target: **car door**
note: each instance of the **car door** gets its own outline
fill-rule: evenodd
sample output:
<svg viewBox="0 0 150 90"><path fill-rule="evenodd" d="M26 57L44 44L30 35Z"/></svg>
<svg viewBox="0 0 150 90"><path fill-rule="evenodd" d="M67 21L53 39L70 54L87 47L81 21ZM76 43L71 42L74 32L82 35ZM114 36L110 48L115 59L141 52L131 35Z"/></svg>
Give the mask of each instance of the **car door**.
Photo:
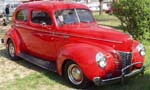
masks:
<svg viewBox="0 0 150 90"><path fill-rule="evenodd" d="M30 13L30 19L31 17L30 21L29 32L27 41L27 45L28 49L31 53L33 55L41 58L46 59L54 60L54 56L53 54L55 50L54 49L55 45L53 37L54 31L53 22L50 15L47 11L44 11L36 9L32 9Z"/></svg>
<svg viewBox="0 0 150 90"><path fill-rule="evenodd" d="M28 26L28 9L21 9L17 10L14 17L12 18L15 19L13 23L15 24L12 25L17 32L19 37L20 37L20 42L21 40L20 44L21 42L21 47L22 51L26 51L27 50L26 47L26 40L28 37L27 32L28 34L27 30L28 31L26 27Z"/></svg>

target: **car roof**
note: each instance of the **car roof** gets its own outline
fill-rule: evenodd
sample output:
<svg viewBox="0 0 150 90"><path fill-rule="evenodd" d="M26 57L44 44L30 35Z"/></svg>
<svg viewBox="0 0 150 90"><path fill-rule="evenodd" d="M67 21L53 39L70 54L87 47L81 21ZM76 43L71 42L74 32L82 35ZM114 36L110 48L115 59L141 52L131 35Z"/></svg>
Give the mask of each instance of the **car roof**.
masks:
<svg viewBox="0 0 150 90"><path fill-rule="evenodd" d="M33 1L35 2L30 2L20 5L20 7L24 7L35 8L50 9L53 10L66 9L77 8L81 8L88 9L88 7L84 5L76 3L73 3L61 1Z"/></svg>

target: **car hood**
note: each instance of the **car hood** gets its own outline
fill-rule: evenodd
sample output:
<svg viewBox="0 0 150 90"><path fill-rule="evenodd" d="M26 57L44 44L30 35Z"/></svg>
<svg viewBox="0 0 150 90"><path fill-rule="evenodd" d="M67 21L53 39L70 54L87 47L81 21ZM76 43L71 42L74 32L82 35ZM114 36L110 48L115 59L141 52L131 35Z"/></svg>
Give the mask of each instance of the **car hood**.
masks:
<svg viewBox="0 0 150 90"><path fill-rule="evenodd" d="M113 29L109 27L96 25L96 24L76 24L71 25L66 25L62 26L62 29L66 31L69 35L74 36L81 38L92 39L93 41L91 42L94 42L109 46L117 50L122 51L131 52L132 48L132 44L133 40L131 36L122 32L118 30Z"/></svg>

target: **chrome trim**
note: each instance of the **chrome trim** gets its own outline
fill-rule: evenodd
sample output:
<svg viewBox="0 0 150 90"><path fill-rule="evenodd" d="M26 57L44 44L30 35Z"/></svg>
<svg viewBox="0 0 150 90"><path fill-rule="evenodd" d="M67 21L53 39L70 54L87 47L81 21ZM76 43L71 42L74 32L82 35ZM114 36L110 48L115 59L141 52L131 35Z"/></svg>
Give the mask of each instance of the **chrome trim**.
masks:
<svg viewBox="0 0 150 90"><path fill-rule="evenodd" d="M74 9L78 20L78 23L80 23L80 19L76 9Z"/></svg>
<svg viewBox="0 0 150 90"><path fill-rule="evenodd" d="M123 75L124 71L134 65L138 64L142 64L142 62L137 62L132 64L131 64L125 67L121 70L121 71Z"/></svg>
<svg viewBox="0 0 150 90"><path fill-rule="evenodd" d="M117 69L120 70L120 74L121 73L121 69L127 66L132 64L132 60L133 56L132 53L120 52L119 51L119 55L121 60L120 64L122 65L122 68ZM129 69L126 69L125 73L127 74L128 73L131 71L131 68L127 68Z"/></svg>
<svg viewBox="0 0 150 90"><path fill-rule="evenodd" d="M76 37L80 38L84 38L89 39L98 40L102 41L115 43L122 44L124 42L119 41L109 40L101 38L87 37L73 34L69 34L57 32L55 30L55 35L54 36L57 34L63 35ZM42 32L51 33L53 32L51 31L43 31L39 29L27 26L19 25L15 25L18 27L30 29Z"/></svg>
<svg viewBox="0 0 150 90"><path fill-rule="evenodd" d="M14 43L11 43L7 46L10 46L8 48L8 52L11 57L14 57L15 55L15 48L13 44Z"/></svg>
<svg viewBox="0 0 150 90"><path fill-rule="evenodd" d="M39 29L31 27L26 25L27 26L23 25L19 25L17 24L14 26L22 28L29 29L36 31L45 32L49 33L51 31L46 31Z"/></svg>
<svg viewBox="0 0 150 90"><path fill-rule="evenodd" d="M79 66L75 64L71 64L68 68L67 73L68 74L68 78L72 84L73 83L75 85L80 85L83 81L83 73L79 67Z"/></svg>
<svg viewBox="0 0 150 90"><path fill-rule="evenodd" d="M130 54L131 53L132 55L132 52L128 52L122 51L117 50L117 52L121 53L125 53Z"/></svg>
<svg viewBox="0 0 150 90"><path fill-rule="evenodd" d="M110 40L99 38L88 37L76 35L74 34L69 34L56 32L56 34L61 34L65 35L63 34L70 36L81 38L85 38L89 39L98 40L109 42L118 43L118 44L122 44L123 42L116 41Z"/></svg>
<svg viewBox="0 0 150 90"><path fill-rule="evenodd" d="M138 62L134 63L130 65L129 65L121 70L122 72L122 73L119 77L109 78L111 79L106 79L102 80L101 77L95 77L93 80L94 84L98 86L112 83L118 82L122 81L120 82L124 82L124 79L129 78L138 74L143 74L145 70L145 67L143 66L139 69L134 70L131 72L127 74L124 74L124 71L130 67L131 67L137 64L142 64L142 62Z"/></svg>

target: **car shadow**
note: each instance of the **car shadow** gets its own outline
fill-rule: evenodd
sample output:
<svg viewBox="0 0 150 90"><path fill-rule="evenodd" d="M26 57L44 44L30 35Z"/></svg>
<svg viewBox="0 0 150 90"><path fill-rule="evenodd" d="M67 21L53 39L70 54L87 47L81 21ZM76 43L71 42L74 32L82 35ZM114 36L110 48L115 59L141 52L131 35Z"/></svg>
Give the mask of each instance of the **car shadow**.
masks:
<svg viewBox="0 0 150 90"><path fill-rule="evenodd" d="M93 84L88 88L83 90L149 90L150 88L150 72L149 74L150 70L150 67L148 67L147 73L143 76L139 75L136 77L132 78L128 80L123 84L120 83L120 82L113 84L106 85L100 86L96 86ZM18 60L13 62L17 62L15 63L20 64L22 66L26 67L26 68L34 70L44 75L50 79L55 81L60 84L64 85L71 88L71 86L67 83L65 81L63 78L64 77L61 77L56 73L48 71L37 66L22 59ZM0 52L0 57L4 57L8 59L6 60L10 60L9 55L8 57L7 50L5 49L1 49ZM77 89L72 89L75 90ZM80 90L82 90L81 88Z"/></svg>
<svg viewBox="0 0 150 90"><path fill-rule="evenodd" d="M14 60L14 62L20 65L25 67L26 68L36 71L42 74L43 75L44 75L50 79L56 81L56 82L66 86L68 87L72 87L67 83L65 82L64 78L58 75L57 73L49 71L40 67L33 64L23 59L19 58L18 60ZM0 49L0 57L3 57L7 59L5 60L11 60L8 54L7 55L7 50L5 49Z"/></svg>

